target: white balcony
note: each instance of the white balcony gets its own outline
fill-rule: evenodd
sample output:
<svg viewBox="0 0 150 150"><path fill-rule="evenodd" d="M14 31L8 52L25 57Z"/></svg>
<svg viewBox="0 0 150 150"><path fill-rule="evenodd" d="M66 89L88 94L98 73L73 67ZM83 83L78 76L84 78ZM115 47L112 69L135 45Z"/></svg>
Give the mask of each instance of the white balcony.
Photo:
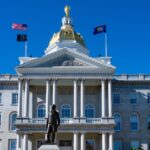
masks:
<svg viewBox="0 0 150 150"><path fill-rule="evenodd" d="M82 123L89 124L107 124L112 123L113 125L114 121L114 118L62 118L61 117L60 122L62 125L65 124L82 124L80 123L84 124ZM46 119L44 118L17 118L16 124L18 125L19 124L28 124L30 125L35 124L33 125L38 124L36 125L40 124L42 125L46 124Z"/></svg>
<svg viewBox="0 0 150 150"><path fill-rule="evenodd" d="M58 131L61 132L71 132L74 130L86 130L89 132L100 132L106 130L108 130L113 131L114 129L115 123L114 118L61 118L60 123L61 124L59 127ZM44 118L17 118L16 123L17 132L20 133L26 132L33 133L46 133L47 128L46 127L46 119Z"/></svg>

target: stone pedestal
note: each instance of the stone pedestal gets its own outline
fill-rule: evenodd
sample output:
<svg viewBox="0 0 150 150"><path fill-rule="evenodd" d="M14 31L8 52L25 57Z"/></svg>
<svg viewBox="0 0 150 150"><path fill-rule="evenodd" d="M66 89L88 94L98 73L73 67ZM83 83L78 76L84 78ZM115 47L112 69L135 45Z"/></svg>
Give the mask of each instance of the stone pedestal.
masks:
<svg viewBox="0 0 150 150"><path fill-rule="evenodd" d="M38 150L60 150L60 148L58 146L54 144L54 145L45 144L41 146Z"/></svg>

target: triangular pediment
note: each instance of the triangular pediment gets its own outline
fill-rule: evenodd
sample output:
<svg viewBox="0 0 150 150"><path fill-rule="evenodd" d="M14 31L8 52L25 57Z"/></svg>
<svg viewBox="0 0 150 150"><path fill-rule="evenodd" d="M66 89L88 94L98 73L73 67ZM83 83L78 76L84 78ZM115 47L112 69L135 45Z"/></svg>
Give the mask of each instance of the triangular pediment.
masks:
<svg viewBox="0 0 150 150"><path fill-rule="evenodd" d="M69 72L81 72L85 73L86 72L91 72L91 74L93 69L95 73L107 73L113 73L115 69L111 64L108 64L104 62L93 58L88 56L88 55L80 53L80 52L69 50L71 49L63 48L65 49L58 50L54 52L47 55L42 56L44 57L34 59L21 65L16 68L17 72L22 73L30 73L35 71L37 74L37 72L41 73L47 72L51 73L56 71L57 72L64 72L62 71Z"/></svg>
<svg viewBox="0 0 150 150"><path fill-rule="evenodd" d="M76 58L70 55L65 54L58 56L58 57L47 60L37 64L38 63L35 63L29 66L32 67L41 67L39 68L44 67L52 67L67 66L85 66L89 65L85 63L80 61L81 60L76 60Z"/></svg>

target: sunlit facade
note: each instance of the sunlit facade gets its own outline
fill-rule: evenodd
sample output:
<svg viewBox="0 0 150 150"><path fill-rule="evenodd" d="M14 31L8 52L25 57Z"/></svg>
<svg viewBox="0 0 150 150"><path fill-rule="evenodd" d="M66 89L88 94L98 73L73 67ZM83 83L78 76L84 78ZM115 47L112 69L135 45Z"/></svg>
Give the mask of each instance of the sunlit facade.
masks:
<svg viewBox="0 0 150 150"><path fill-rule="evenodd" d="M141 147L145 150L149 150L150 132L150 75L115 75L115 68L111 63L111 58L107 57L98 57L94 58L89 56L89 51L86 47L82 36L74 31L72 20L70 16L70 7L65 8L66 15L62 20L62 25L60 31L54 34L43 56L39 58L29 57L19 57L20 63L16 68L17 75L0 75L0 150L37 150L45 139L46 129L46 120L52 104L56 104L61 117L61 124L58 130L57 137L55 143L60 146L60 150L128 150Z"/></svg>

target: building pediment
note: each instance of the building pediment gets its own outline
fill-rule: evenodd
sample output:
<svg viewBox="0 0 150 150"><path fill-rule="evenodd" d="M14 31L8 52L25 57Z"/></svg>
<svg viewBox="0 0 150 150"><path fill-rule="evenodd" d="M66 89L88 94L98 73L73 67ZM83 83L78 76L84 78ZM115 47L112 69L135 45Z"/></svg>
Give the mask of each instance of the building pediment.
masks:
<svg viewBox="0 0 150 150"><path fill-rule="evenodd" d="M38 73L39 70L39 73L52 73L57 72L57 73L65 71L65 73L70 72L83 72L84 70L84 73L88 72L93 73L90 71L95 70L98 74L98 72L105 73L113 73L115 69L111 64L108 64L103 61L92 58L87 55L76 51L72 51L71 49L63 48L47 55L42 56L44 57L34 59L18 66L16 69L19 74L30 73Z"/></svg>

